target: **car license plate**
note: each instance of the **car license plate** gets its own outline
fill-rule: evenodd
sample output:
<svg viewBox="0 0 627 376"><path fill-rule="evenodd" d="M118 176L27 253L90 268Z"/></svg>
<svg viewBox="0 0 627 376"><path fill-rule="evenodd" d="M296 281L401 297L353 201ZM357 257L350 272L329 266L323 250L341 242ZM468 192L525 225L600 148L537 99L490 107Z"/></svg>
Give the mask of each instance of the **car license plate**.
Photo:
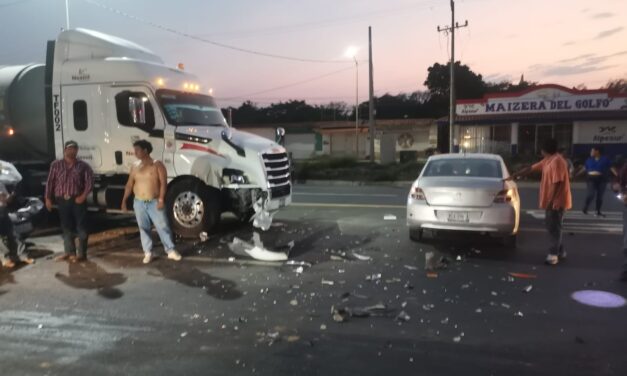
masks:
<svg viewBox="0 0 627 376"><path fill-rule="evenodd" d="M469 222L468 212L449 212L448 215L448 222Z"/></svg>

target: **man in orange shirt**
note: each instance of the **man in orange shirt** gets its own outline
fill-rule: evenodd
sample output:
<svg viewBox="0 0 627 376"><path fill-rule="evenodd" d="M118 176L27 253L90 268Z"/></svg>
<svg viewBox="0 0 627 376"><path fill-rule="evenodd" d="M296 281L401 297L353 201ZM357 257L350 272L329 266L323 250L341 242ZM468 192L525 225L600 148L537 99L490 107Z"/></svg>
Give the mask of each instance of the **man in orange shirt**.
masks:
<svg viewBox="0 0 627 376"><path fill-rule="evenodd" d="M512 175L509 179L514 179L528 174L534 172L541 172L542 176L540 185L539 198L539 204L540 208L545 210L545 224L548 232L551 238L551 244L548 255L545 262L550 265L556 265L560 258L565 258L566 254L562 240L562 230L564 212L572 208L572 199L570 187L568 164L564 158L558 152L558 147L556 139L549 139L544 144L542 148L543 159L539 162L520 171Z"/></svg>

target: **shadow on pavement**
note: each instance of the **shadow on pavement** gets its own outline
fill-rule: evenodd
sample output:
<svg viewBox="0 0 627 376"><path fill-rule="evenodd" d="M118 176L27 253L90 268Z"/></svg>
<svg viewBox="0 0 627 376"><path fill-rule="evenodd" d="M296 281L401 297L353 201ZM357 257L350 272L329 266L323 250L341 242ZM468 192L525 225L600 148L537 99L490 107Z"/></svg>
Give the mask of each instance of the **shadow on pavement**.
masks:
<svg viewBox="0 0 627 376"><path fill-rule="evenodd" d="M187 261L175 262L160 260L154 262L153 266L160 274L150 273L151 275L165 278L189 287L205 289L206 294L220 300L233 300L241 298L243 296L242 292L238 290L235 282L225 279L213 276L198 269L192 266Z"/></svg>
<svg viewBox="0 0 627 376"><path fill-rule="evenodd" d="M117 299L123 297L123 292L115 287L125 283L127 279L122 273L109 273L104 269L93 262L88 261L81 263L68 263L68 274L56 273L55 277L66 285L73 288L77 289L96 290L98 295L107 299Z"/></svg>

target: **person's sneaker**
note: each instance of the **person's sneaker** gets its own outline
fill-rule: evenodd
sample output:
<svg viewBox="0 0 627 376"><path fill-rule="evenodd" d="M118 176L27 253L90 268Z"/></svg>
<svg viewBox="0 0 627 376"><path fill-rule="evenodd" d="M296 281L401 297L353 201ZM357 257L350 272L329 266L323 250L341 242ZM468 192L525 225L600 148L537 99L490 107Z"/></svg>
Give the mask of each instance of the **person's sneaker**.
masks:
<svg viewBox="0 0 627 376"><path fill-rule="evenodd" d="M566 259L568 254L567 253L566 251L562 250L561 250L558 255L559 259L564 260L562 259Z"/></svg>
<svg viewBox="0 0 627 376"><path fill-rule="evenodd" d="M588 215L588 210L587 209L583 209L582 212L584 215Z"/></svg>
<svg viewBox="0 0 627 376"><path fill-rule="evenodd" d="M595 216L596 217L600 217L605 218L605 215L601 212L600 211L596 213Z"/></svg>
<svg viewBox="0 0 627 376"><path fill-rule="evenodd" d="M172 250L168 252L168 259L170 259L175 261L179 261L183 258L182 257L176 250Z"/></svg>
<svg viewBox="0 0 627 376"><path fill-rule="evenodd" d="M67 261L71 259L73 256L67 253L63 253L65 254L60 255L55 258L55 261L59 262L63 261Z"/></svg>
<svg viewBox="0 0 627 376"><path fill-rule="evenodd" d="M80 263L85 262L87 261L87 257L84 255L79 255L81 256L77 256L74 260L74 262Z"/></svg>
<svg viewBox="0 0 627 376"><path fill-rule="evenodd" d="M15 262L9 259L2 261L2 266L5 268L11 269L15 267L16 266Z"/></svg>
<svg viewBox="0 0 627 376"><path fill-rule="evenodd" d="M547 265L554 265L558 264L559 260L558 256L556 255L549 254L546 259L545 262Z"/></svg>
<svg viewBox="0 0 627 376"><path fill-rule="evenodd" d="M152 260L152 254L150 253L146 253L144 257L143 262L145 264L149 264Z"/></svg>

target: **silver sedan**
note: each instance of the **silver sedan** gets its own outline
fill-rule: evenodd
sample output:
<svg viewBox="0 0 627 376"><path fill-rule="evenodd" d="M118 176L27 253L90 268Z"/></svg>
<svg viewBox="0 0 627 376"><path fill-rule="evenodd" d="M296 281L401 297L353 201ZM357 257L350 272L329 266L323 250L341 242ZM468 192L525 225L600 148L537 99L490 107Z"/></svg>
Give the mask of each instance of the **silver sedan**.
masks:
<svg viewBox="0 0 627 376"><path fill-rule="evenodd" d="M520 199L516 182L503 180L510 176L500 155L486 154L444 154L430 157L417 180L412 185L407 204L407 222L412 240L418 241L422 239L423 230L446 230L488 233L502 238L507 246L514 247L519 226L520 214Z"/></svg>

